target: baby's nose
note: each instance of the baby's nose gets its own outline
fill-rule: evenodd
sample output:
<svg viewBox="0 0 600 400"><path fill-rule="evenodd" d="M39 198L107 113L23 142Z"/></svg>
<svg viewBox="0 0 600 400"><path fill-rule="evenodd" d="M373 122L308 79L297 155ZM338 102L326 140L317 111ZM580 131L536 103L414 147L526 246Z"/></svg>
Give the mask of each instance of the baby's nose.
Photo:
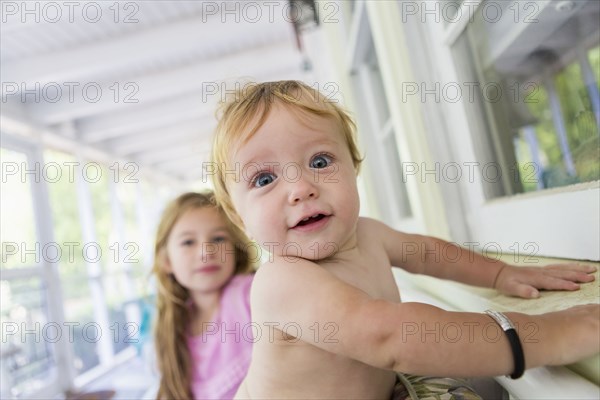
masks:
<svg viewBox="0 0 600 400"><path fill-rule="evenodd" d="M316 186L309 179L301 178L296 182L291 184L291 188L289 198L290 203L294 204L311 198L318 198L318 191Z"/></svg>

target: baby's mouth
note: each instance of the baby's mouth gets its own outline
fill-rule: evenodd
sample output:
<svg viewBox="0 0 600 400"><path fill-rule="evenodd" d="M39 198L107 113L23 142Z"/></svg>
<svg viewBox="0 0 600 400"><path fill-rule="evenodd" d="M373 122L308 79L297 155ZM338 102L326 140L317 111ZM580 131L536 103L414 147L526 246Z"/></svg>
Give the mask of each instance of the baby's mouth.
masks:
<svg viewBox="0 0 600 400"><path fill-rule="evenodd" d="M311 217L305 218L306 219L300 221L295 227L310 225L311 224L317 222L326 217L326 215L322 214L318 214Z"/></svg>

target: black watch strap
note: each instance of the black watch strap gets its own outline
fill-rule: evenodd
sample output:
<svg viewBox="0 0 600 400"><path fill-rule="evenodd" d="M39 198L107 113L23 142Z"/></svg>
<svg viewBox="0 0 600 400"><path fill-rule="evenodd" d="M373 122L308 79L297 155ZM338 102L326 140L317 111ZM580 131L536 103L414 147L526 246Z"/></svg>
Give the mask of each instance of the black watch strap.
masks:
<svg viewBox="0 0 600 400"><path fill-rule="evenodd" d="M523 349L517 332L511 321L503 313L493 310L486 310L485 313L495 320L504 332L506 335L510 345L513 356L514 364L514 368L513 372L509 377L513 379L517 379L521 377L525 370L525 362Z"/></svg>

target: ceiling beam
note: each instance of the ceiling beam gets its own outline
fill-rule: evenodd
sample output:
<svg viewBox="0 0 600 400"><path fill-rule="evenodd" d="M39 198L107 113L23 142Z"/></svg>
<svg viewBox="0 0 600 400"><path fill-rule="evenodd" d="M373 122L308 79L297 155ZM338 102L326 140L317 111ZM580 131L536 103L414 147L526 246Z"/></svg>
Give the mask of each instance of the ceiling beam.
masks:
<svg viewBox="0 0 600 400"><path fill-rule="evenodd" d="M11 115L4 110L0 117L0 124L2 127L2 134L12 134L29 138L49 148L56 149L73 154L81 154L85 159L98 162L108 166L112 165L116 162L122 165L135 160L128 158L121 158L100 149L93 147L56 133L54 130L47 127L38 126L32 123L30 119L21 119L19 116ZM176 183L173 178L172 174L165 174L163 170L149 165L145 165L140 167L140 176L151 177L153 180L170 184ZM178 179L182 176L177 174Z"/></svg>
<svg viewBox="0 0 600 400"><path fill-rule="evenodd" d="M153 164L157 167L163 170L175 172L184 169L202 169L203 164L209 157L209 153L205 152L197 152L181 158L177 159L171 159Z"/></svg>
<svg viewBox="0 0 600 400"><path fill-rule="evenodd" d="M214 104L219 100L217 90L222 87L223 81L245 77L256 79L252 74L266 76L286 69L292 75L300 70L301 56L290 41L284 41L268 46L262 46L227 56L168 70L159 74L149 74L91 85L74 87L72 97L67 90L56 102L46 101L27 102L28 113L37 121L43 124L54 124L69 120L86 117L117 110L132 110L141 104L147 105L171 97L192 93L197 94L198 100L203 103Z"/></svg>
<svg viewBox="0 0 600 400"><path fill-rule="evenodd" d="M196 142L201 141L210 144L214 125L213 121L202 119L194 119L156 129L145 131L124 137L115 138L104 144L105 148L116 154L123 156L134 156L138 153L159 149L163 149L179 142Z"/></svg>
<svg viewBox="0 0 600 400"><path fill-rule="evenodd" d="M191 142L177 144L177 142L166 148L144 152L139 154L136 156L131 158L142 165L155 166L161 162L172 160L176 160L182 158L192 156L192 155L205 152L210 149L209 145L201 141Z"/></svg>
<svg viewBox="0 0 600 400"><path fill-rule="evenodd" d="M92 80L119 71L126 70L141 64L151 64L157 61L178 57L183 54L201 54L216 48L226 49L230 47L232 38L236 38L239 43L249 45L258 38L265 37L286 38L288 42L293 43L292 25L280 17L268 23L254 23L242 17L236 24L223 23L220 15L207 16L197 15L190 18L172 20L165 24L146 29L137 30L115 39L97 42L92 44L26 58L1 64L4 82L12 82L43 85L53 82L79 82ZM214 33L227 31L227 35Z"/></svg>
<svg viewBox="0 0 600 400"><path fill-rule="evenodd" d="M159 168L167 173L177 176L188 181L202 179L204 184L210 182L210 176L204 174L203 164L209 161L210 157L209 153L198 153L189 158L185 158L178 160L171 160L155 164L157 168Z"/></svg>
<svg viewBox="0 0 600 400"><path fill-rule="evenodd" d="M130 110L120 110L105 113L78 120L77 124L80 138L87 143L95 143L110 139L117 138L153 129L166 127L182 121L191 120L200 118L214 121L214 109L207 104L201 102L201 97L196 93L191 93L182 96L170 98L160 102L155 102L149 105L140 105Z"/></svg>

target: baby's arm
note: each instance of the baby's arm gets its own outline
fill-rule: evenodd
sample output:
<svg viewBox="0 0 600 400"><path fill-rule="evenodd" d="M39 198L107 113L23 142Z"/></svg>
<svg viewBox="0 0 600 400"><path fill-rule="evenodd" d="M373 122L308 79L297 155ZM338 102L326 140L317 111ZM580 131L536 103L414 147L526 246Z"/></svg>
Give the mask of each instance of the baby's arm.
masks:
<svg viewBox="0 0 600 400"><path fill-rule="evenodd" d="M449 279L468 284L484 287L496 288L502 293L526 298L539 297L538 289L559 290L575 290L580 289L578 283L590 282L594 280L594 276L590 274L596 271L595 267L587 265L580 265L575 263L542 267L516 267L495 259L485 257L478 253L445 241L427 236L399 232L375 220L369 220L370 229L376 232L381 239L393 265L403 268L410 272L428 275L444 279Z"/></svg>
<svg viewBox="0 0 600 400"><path fill-rule="evenodd" d="M257 273L252 290L253 318L258 324L267 323L280 328L293 323L302 340L329 352L348 357L382 369L391 369L413 374L449 376L492 376L512 373L514 367L509 342L493 320L485 314L454 312L448 312L429 305L416 303L397 303L373 299L364 292L342 281L323 268L309 261L299 259L294 262L279 260L262 266ZM600 307L596 305L574 307L564 311L536 316L514 313L505 314L522 330L528 329L529 337L521 336L527 368L545 365L566 364L597 353L600 347ZM327 336L323 330L327 323L335 328L335 334ZM321 330L319 335L315 335L315 328Z"/></svg>

